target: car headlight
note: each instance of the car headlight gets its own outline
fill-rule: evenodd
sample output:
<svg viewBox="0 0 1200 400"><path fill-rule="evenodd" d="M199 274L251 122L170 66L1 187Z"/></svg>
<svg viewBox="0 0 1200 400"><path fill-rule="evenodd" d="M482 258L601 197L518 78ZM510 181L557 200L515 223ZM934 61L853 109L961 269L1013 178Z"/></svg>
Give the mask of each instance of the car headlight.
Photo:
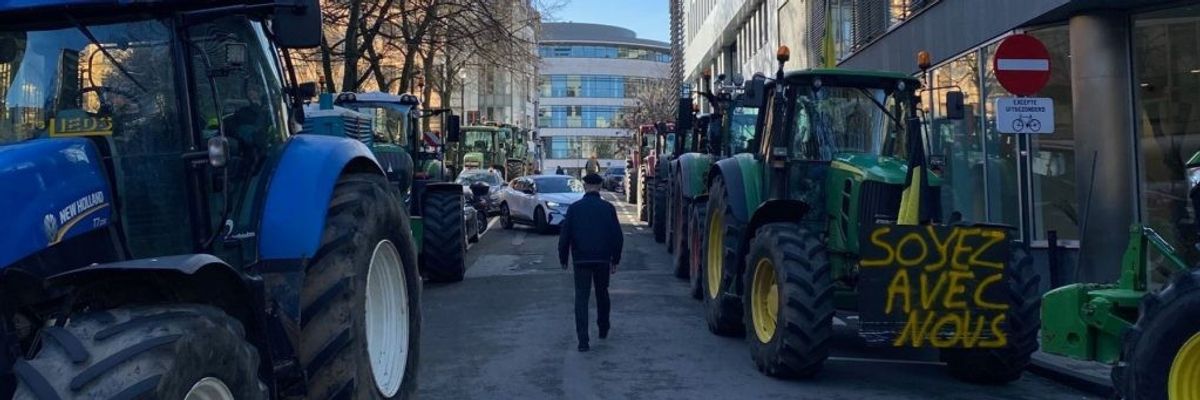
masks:
<svg viewBox="0 0 1200 400"><path fill-rule="evenodd" d="M1194 167L1188 169L1188 179L1192 187L1200 185L1200 167Z"/></svg>
<svg viewBox="0 0 1200 400"><path fill-rule="evenodd" d="M562 204L555 202L551 201L547 201L546 204L548 207L552 208L556 208L560 206Z"/></svg>

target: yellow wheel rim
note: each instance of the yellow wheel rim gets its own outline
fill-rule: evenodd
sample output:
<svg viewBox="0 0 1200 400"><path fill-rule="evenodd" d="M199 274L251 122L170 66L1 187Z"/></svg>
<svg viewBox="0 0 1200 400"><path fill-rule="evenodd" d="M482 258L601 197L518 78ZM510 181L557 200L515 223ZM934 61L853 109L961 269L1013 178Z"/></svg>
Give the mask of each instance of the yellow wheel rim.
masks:
<svg viewBox="0 0 1200 400"><path fill-rule="evenodd" d="M706 267L707 291L710 299L716 299L719 293L723 267L723 212L719 210L710 211L708 230L708 242L706 258L707 260Z"/></svg>
<svg viewBox="0 0 1200 400"><path fill-rule="evenodd" d="M768 343L774 336L777 324L779 288L773 263L769 258L762 258L756 263L751 292L751 308L753 324L758 340L763 343Z"/></svg>
<svg viewBox="0 0 1200 400"><path fill-rule="evenodd" d="M1196 333L1184 344L1174 358L1169 375L1168 386L1168 399L1173 400L1200 400L1200 333Z"/></svg>

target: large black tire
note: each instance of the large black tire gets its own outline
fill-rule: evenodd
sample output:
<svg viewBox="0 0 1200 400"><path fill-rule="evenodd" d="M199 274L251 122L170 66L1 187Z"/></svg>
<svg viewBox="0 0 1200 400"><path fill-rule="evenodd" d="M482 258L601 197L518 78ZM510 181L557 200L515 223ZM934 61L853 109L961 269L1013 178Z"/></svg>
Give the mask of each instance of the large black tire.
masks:
<svg viewBox="0 0 1200 400"><path fill-rule="evenodd" d="M688 279L691 271L690 260L690 250L688 246L689 230L687 218L682 216L690 216L690 207L687 203L678 202L675 207L676 211L677 209L672 237L672 243L675 250L673 257L674 271L674 275L680 279Z"/></svg>
<svg viewBox="0 0 1200 400"><path fill-rule="evenodd" d="M420 262L422 275L434 282L457 282L463 280L466 271L465 254L467 244L463 211L463 195L461 191L426 191L422 209L424 225Z"/></svg>
<svg viewBox="0 0 1200 400"><path fill-rule="evenodd" d="M53 326L42 329L42 347L32 360L17 360L14 368L19 381L14 399L102 399L127 398L182 399L195 384L206 378L219 379L239 399L266 399L269 392L258 376L259 355L256 349L244 339L244 329L239 321L211 306L181 304L173 305L127 307L72 316L64 327Z"/></svg>
<svg viewBox="0 0 1200 400"><path fill-rule="evenodd" d="M651 203L652 208L651 215L654 238L657 243L662 243L666 242L667 219L667 203L666 184L662 181L656 181L653 194L654 198Z"/></svg>
<svg viewBox="0 0 1200 400"><path fill-rule="evenodd" d="M639 173L638 184L636 189L638 192L638 216L640 221L650 223L650 209L652 201L650 194L650 186L654 180L646 176L646 167L640 167L638 173Z"/></svg>
<svg viewBox="0 0 1200 400"><path fill-rule="evenodd" d="M395 199L395 192L386 189L385 182L371 174L350 174L338 180L329 207L320 247L306 272L301 292L301 341L299 357L308 377L308 398L347 398L352 399L411 398L415 396L418 372L420 325L420 293L421 283L407 214ZM394 299L395 303L407 302L409 327L405 370L397 394L385 397L375 386L368 350L365 309L366 305L367 277L376 248L386 249L389 243L399 255L407 298Z"/></svg>
<svg viewBox="0 0 1200 400"><path fill-rule="evenodd" d="M709 190L710 195L705 224L707 231L703 236L704 247L702 257L704 273L703 288L703 299L707 325L712 333L723 336L736 336L744 334L741 302L732 292L736 274L741 264L738 252L741 230L733 214L733 210L727 199L728 195L722 178L717 176Z"/></svg>
<svg viewBox="0 0 1200 400"><path fill-rule="evenodd" d="M707 199L706 201L693 203L689 219L689 228L687 240L687 251L689 258L690 272L691 294L694 299L699 300L703 299L704 287L703 289L704 270L702 260L704 253L704 242L703 237L706 231L705 221L707 217Z"/></svg>
<svg viewBox="0 0 1200 400"><path fill-rule="evenodd" d="M818 235L794 223L771 223L758 228L751 244L743 278L744 291L743 298L746 332L752 359L760 371L767 375L785 378L799 378L810 377L818 372L829 355L833 330L834 304L832 271L826 248ZM768 304L772 298L761 294L769 294L772 289L763 282L775 283L774 304Z"/></svg>
<svg viewBox="0 0 1200 400"><path fill-rule="evenodd" d="M636 205L638 201L638 187L637 185L639 181L638 174L633 171L628 171L627 178L623 184L627 203Z"/></svg>
<svg viewBox="0 0 1200 400"><path fill-rule="evenodd" d="M1038 337L1040 326L1040 276L1034 268L1032 255L1021 243L1013 243L1013 254L1006 272L1008 274L1006 292L1010 307L1006 315L1009 332L1008 347L996 349L944 349L940 351L941 359L947 363L947 371L954 377L963 381L981 384L1001 384L1010 382L1018 379L1030 361L1031 355L1039 348Z"/></svg>
<svg viewBox="0 0 1200 400"><path fill-rule="evenodd" d="M1146 295L1140 304L1139 317L1133 327L1127 331L1123 341L1122 360L1112 371L1112 378L1118 391L1127 399L1146 400L1168 400L1171 386L1170 377L1174 363L1184 364L1180 357L1190 361L1191 369L1195 371L1200 342L1200 299L1200 270L1194 270L1188 273L1178 273L1167 286L1157 292ZM1195 399L1196 392L1176 387L1181 393L1175 395L1185 399ZM1186 380L1192 382L1199 376L1176 377L1180 380L1177 384Z"/></svg>

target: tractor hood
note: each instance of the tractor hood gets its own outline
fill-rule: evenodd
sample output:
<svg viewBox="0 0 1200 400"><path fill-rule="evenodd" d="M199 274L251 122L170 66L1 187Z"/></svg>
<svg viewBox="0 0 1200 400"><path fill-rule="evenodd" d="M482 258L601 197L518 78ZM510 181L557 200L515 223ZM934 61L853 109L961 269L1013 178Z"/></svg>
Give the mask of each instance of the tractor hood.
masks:
<svg viewBox="0 0 1200 400"><path fill-rule="evenodd" d="M87 139L76 138L72 139L41 139L0 146L0 221L6 221L5 234L0 236L0 270L19 260L62 241L108 225L112 215L112 194L101 167L102 162L93 144Z"/></svg>
<svg viewBox="0 0 1200 400"><path fill-rule="evenodd" d="M473 168L484 168L484 157L482 153L478 152L471 152L469 153L465 153L463 157L463 167L468 169Z"/></svg>
<svg viewBox="0 0 1200 400"><path fill-rule="evenodd" d="M903 185L906 181L908 166L906 161L892 157L875 155L863 153L838 153L832 161L832 167L848 171L856 174L869 181L876 181L888 184ZM930 186L940 186L941 178L934 174L928 174Z"/></svg>

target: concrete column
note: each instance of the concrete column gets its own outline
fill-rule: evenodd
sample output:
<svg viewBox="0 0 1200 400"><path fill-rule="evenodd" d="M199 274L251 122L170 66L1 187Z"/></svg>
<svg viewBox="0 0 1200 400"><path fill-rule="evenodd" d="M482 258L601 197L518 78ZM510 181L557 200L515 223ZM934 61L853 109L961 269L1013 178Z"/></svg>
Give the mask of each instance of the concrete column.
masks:
<svg viewBox="0 0 1200 400"><path fill-rule="evenodd" d="M1137 152L1132 111L1132 77L1129 38L1130 22L1127 14L1115 11L1101 10L1072 17L1069 22L1074 133L1076 149L1077 193L1081 222L1086 218L1086 231L1081 234L1080 280L1094 282L1116 281L1119 274L1119 260L1127 243L1129 226L1134 222L1138 202L1135 177ZM1089 184L1092 183L1090 209L1088 205ZM1093 155L1095 159L1094 178L1092 174Z"/></svg>

